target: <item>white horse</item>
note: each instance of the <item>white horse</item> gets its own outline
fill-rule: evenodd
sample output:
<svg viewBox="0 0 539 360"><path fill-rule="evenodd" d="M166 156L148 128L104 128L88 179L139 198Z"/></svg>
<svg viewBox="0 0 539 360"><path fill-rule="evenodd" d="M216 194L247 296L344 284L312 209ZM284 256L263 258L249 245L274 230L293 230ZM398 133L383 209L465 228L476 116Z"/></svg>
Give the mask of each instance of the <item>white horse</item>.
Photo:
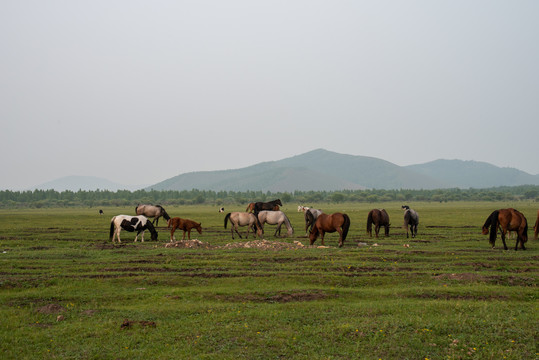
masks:
<svg viewBox="0 0 539 360"><path fill-rule="evenodd" d="M238 226L248 226L246 238L248 238L249 234L249 230L253 229L253 233L256 239L256 234L257 232L260 236L262 234L261 229L258 222L256 217L253 213L243 212L231 212L226 215L224 221L224 227L226 230L228 221L229 219L232 225L231 229L232 239L234 239L234 230L241 239L242 237L238 230ZM256 227L256 232L255 231L255 225Z"/></svg>
<svg viewBox="0 0 539 360"><path fill-rule="evenodd" d="M312 230L314 224L319 215L323 213L322 210L307 207L303 206L298 206L298 212L302 211L304 212L306 236L308 235L310 230Z"/></svg>
<svg viewBox="0 0 539 360"><path fill-rule="evenodd" d="M120 235L121 229L131 232L137 232L134 242L138 241L138 235L142 232L142 242L144 242L144 232L147 228L150 231L152 240L157 240L158 235L153 225L146 217L141 215L137 216L121 215L116 215L111 220L110 233L109 240L112 240L113 243L116 235L120 244L121 242Z"/></svg>
<svg viewBox="0 0 539 360"><path fill-rule="evenodd" d="M274 236L277 236L278 232L280 237L280 232L283 222L287 228L287 236L289 237L293 235L293 229L289 220L287 216L281 211L260 211L258 214L258 218L260 223L261 229L262 234L263 232L263 226L265 222L271 225L277 225L276 232L275 230Z"/></svg>

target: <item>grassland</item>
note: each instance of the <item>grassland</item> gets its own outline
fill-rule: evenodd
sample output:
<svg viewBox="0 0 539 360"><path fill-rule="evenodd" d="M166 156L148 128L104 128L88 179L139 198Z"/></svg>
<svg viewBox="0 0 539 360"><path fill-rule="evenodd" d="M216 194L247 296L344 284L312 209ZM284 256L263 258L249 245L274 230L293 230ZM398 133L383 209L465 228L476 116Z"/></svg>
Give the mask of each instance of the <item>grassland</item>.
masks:
<svg viewBox="0 0 539 360"><path fill-rule="evenodd" d="M328 235L325 248L310 247L290 249L225 248L226 244L244 241L231 239L230 231L223 228L223 216L214 207L194 206L167 208L168 214L203 222L204 233L194 236L209 246L205 248L164 248L169 235L160 221L158 242L133 243L134 235L122 231L123 244L110 244L108 234L111 216L122 213L132 214L133 208L104 208L105 216L99 216L96 208L23 210L0 210L0 349L3 359L179 359L533 359L538 357L538 294L537 290L539 243L530 236L527 251L502 250L500 238L495 249L491 249L486 236L481 235L480 227L493 209L512 206L522 210L533 228L537 203L410 203L420 214L419 236L408 240L403 229L401 204L313 204L326 212L345 211L352 218L352 226L344 247L337 248L337 235ZM390 238L370 239L365 233L367 212L373 207L386 207L393 223ZM271 227L266 230L266 239L291 244L296 240L308 245L303 228L303 216L296 211L297 204L284 204L295 230L293 238L273 239ZM515 247L513 238L507 246ZM227 211L242 211L238 207Z"/></svg>

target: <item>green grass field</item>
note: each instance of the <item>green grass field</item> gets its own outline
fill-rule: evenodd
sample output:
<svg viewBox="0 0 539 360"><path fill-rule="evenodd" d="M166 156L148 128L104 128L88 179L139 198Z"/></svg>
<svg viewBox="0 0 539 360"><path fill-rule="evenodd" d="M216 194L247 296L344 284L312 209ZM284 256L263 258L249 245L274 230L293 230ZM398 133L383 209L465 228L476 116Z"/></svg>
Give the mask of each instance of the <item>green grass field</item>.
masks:
<svg viewBox="0 0 539 360"><path fill-rule="evenodd" d="M457 203L410 203L420 216L419 235L414 239L406 239L399 203L369 204L310 204L327 212L344 211L351 217L352 225L344 247L337 248L337 234L327 234L325 248L312 247L284 249L229 248L224 245L247 241L231 238L230 229L223 229L224 214L209 206L166 207L168 214L202 222L203 233L191 235L205 244L206 248L164 248L169 238L164 220L159 221L159 242L148 241L133 243L134 233L122 232L122 244L113 244L107 239L112 215L133 213L133 208L104 208L105 216L99 216L97 208L0 210L0 349L3 359L312 359L538 359L538 277L539 241L533 239L533 226L538 207L537 203ZM495 249L490 248L487 236L481 235L481 226L492 210L504 207L515 207L525 214L530 225L527 251L504 251L499 237ZM369 238L365 232L367 212L374 207L384 207L392 218L391 237ZM285 204L284 208L295 229L292 238L273 238L273 226L267 226L265 239L292 245L296 240L308 246L302 214L297 212L297 204ZM243 205L225 211L244 211ZM515 239L510 239L507 246L514 248Z"/></svg>

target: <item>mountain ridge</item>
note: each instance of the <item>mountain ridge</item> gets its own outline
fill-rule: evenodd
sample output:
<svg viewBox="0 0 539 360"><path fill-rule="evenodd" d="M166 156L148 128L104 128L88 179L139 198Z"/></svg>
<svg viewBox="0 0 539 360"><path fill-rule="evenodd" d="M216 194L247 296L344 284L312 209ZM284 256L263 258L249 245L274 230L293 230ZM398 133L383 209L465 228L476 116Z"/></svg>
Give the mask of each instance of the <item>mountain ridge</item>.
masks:
<svg viewBox="0 0 539 360"><path fill-rule="evenodd" d="M501 186L539 185L539 175L532 175L514 168L503 168L484 162L469 160L452 160L440 159L422 164L399 166L388 161L372 157L336 153L323 149L316 149L311 151L279 160L262 162L241 168L211 171L197 171L180 174L149 186L123 185L101 178L89 176L70 176L61 178L38 185L35 189L64 191L95 190L178 190L249 191L294 192L292 191L326 191L376 189L433 189L456 188L485 188Z"/></svg>

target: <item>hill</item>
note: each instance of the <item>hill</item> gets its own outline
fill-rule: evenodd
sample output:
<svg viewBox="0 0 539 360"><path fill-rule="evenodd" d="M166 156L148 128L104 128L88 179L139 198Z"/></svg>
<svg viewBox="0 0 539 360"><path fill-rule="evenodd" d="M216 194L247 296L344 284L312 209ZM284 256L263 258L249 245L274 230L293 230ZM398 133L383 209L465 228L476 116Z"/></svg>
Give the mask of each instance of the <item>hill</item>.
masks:
<svg viewBox="0 0 539 360"><path fill-rule="evenodd" d="M369 157L340 154L321 149L317 149L303 154L276 161L261 163L241 169L219 171L193 172L179 175L149 187L146 189L163 190L190 190L195 188L200 190L259 191L325 191L349 189L363 189L368 188L391 189L407 188L414 189L427 189L448 187L447 183L396 165L381 159Z"/></svg>
<svg viewBox="0 0 539 360"><path fill-rule="evenodd" d="M539 185L539 175L531 175L518 169L510 168L501 168L485 162L454 160L437 160L423 164L407 166L407 168L413 171L439 180L443 179L453 187L464 188L487 188L501 186Z"/></svg>

